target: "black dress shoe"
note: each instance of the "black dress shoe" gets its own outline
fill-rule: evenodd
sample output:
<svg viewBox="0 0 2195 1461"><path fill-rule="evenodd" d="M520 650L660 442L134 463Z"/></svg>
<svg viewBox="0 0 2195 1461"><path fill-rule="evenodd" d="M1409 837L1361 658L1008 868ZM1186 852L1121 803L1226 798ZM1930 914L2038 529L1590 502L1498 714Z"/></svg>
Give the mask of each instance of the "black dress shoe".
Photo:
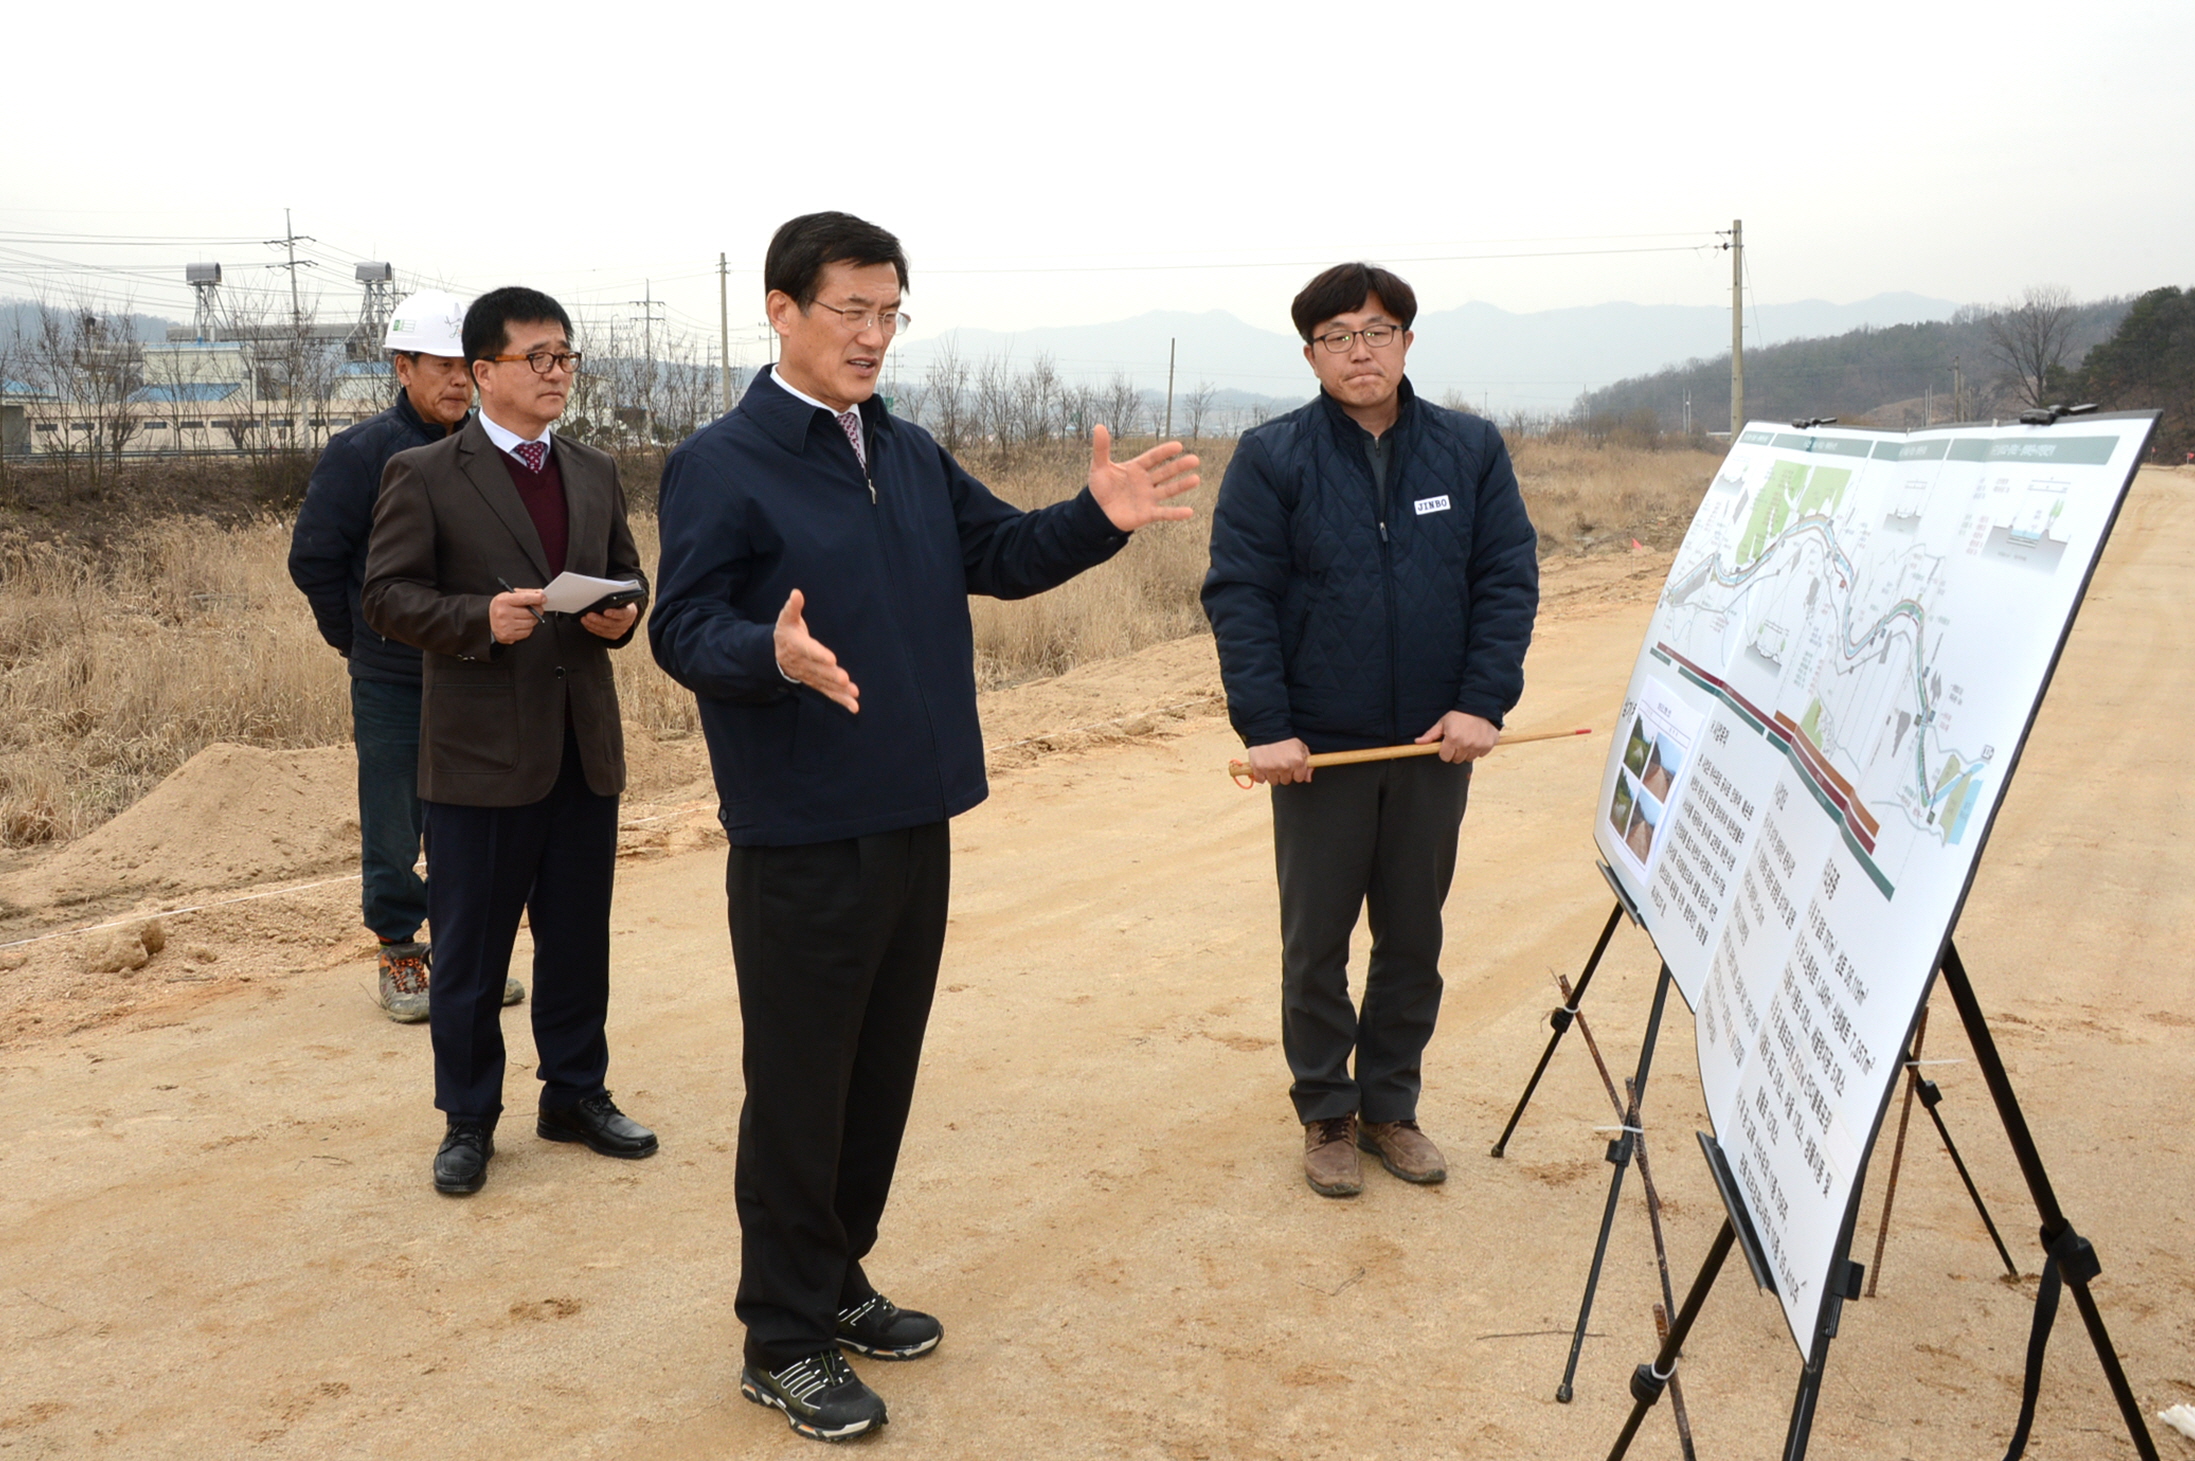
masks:
<svg viewBox="0 0 2195 1461"><path fill-rule="evenodd" d="M493 1135L487 1127L474 1123L452 1123L433 1161L433 1180L436 1191L450 1195L467 1195L478 1192L484 1184L487 1163L493 1152Z"/></svg>
<svg viewBox="0 0 2195 1461"><path fill-rule="evenodd" d="M901 1309L881 1294L875 1294L865 1303L842 1310L836 1316L836 1339L842 1347L870 1357L889 1360L910 1360L934 1349L942 1339L942 1325L935 1317L921 1312Z"/></svg>
<svg viewBox="0 0 2195 1461"><path fill-rule="evenodd" d="M536 1133L545 1140L583 1143L598 1154L629 1159L646 1158L658 1151L657 1135L620 1112L607 1092L560 1111L540 1110Z"/></svg>

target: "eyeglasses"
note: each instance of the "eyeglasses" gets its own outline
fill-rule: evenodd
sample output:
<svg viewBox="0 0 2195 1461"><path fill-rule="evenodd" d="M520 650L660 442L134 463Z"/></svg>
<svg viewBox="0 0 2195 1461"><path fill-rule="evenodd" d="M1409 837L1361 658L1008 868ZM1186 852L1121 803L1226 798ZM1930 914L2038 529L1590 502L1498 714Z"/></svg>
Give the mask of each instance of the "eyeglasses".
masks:
<svg viewBox="0 0 2195 1461"><path fill-rule="evenodd" d="M1315 338L1331 353L1341 353L1349 350L1354 339L1360 336L1367 347L1375 349L1383 348L1392 343L1402 331L1400 327L1390 324L1372 324L1355 331L1335 331Z"/></svg>
<svg viewBox="0 0 2195 1461"><path fill-rule="evenodd" d="M839 315L846 327L856 334L864 333L873 327L880 328L883 334L889 337L911 326L911 315L897 311L878 312L873 310L842 308L814 301L817 306Z"/></svg>
<svg viewBox="0 0 2195 1461"><path fill-rule="evenodd" d="M536 374L546 376L559 369L567 370L575 374L579 371L584 353L576 351L553 352L549 351L537 351L523 355L499 355L488 358L494 362L527 362Z"/></svg>

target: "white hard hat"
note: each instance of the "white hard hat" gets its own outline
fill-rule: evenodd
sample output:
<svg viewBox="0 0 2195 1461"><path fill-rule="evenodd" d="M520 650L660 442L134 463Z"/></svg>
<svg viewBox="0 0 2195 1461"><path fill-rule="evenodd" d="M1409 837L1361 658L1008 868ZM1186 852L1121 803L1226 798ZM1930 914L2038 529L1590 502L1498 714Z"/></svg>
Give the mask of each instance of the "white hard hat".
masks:
<svg viewBox="0 0 2195 1461"><path fill-rule="evenodd" d="M468 301L453 293L429 290L413 294L394 308L383 348L391 352L412 352L463 359L462 328Z"/></svg>

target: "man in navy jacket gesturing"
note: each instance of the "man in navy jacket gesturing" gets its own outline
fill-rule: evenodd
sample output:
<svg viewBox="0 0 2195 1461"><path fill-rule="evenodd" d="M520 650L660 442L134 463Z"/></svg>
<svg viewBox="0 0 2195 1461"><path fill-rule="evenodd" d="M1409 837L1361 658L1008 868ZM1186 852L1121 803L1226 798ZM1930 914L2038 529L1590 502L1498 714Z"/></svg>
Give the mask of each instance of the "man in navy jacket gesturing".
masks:
<svg viewBox="0 0 2195 1461"><path fill-rule="evenodd" d="M1167 500L1196 486L1195 461L1174 442L1114 464L1105 427L1096 428L1088 490L1028 514L997 499L919 427L893 417L874 396L885 353L902 325L907 262L892 234L847 214L822 212L789 220L773 237L765 260L768 317L782 344L779 364L756 378L735 410L684 442L667 463L661 486L662 555L650 638L658 663L697 697L730 844L726 893L744 1036L745 1090L735 1180L743 1250L736 1310L747 1331L741 1392L813 1438L842 1439L885 1423L885 1405L848 1367L840 1347L883 1359L914 1358L940 1342L939 1321L885 1300L865 1275L909 1108L948 919L949 820L986 796L967 594L1017 598L1041 592L1114 555L1139 526L1191 515Z"/></svg>
<svg viewBox="0 0 2195 1461"><path fill-rule="evenodd" d="M1293 1077L1291 1096L1305 1131L1305 1180L1321 1195L1347 1197L1361 1191L1360 1146L1401 1179L1426 1184L1445 1179L1445 1159L1416 1123L1423 1053L1440 1007L1442 908L1452 880L1472 761L1493 747L1504 715L1517 702L1537 605L1536 542L1504 444L1489 422L1419 400L1403 373L1417 303L1410 286L1387 270L1356 262L1322 272L1294 300L1291 313L1322 391L1314 401L1242 437L1216 502L1203 602L1214 629L1231 719L1247 746L1252 776L1271 785L1282 928L1283 1044ZM1310 754L1406 743L1441 745L1436 755L1312 769ZM1348 941L1363 909L1374 936L1359 1013L1347 988Z"/></svg>

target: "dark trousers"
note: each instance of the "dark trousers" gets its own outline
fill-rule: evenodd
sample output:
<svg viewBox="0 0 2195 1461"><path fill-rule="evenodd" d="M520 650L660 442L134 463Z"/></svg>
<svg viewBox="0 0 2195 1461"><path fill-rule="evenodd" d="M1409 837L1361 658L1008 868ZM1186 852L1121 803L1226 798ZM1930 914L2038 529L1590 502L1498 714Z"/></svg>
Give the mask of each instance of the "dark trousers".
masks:
<svg viewBox="0 0 2195 1461"><path fill-rule="evenodd" d="M520 807L478 807L427 801L425 836L433 877L427 889L434 944L430 1013L436 1077L436 1106L450 1117L493 1125L501 1109L506 1050L500 1023L504 987L521 910L528 914L535 947L530 1009L543 1109L562 1110L603 1092L608 1056L604 1026L608 998L609 924L616 849L618 797L595 795L587 786L575 741L568 731L560 777L547 798Z"/></svg>
<svg viewBox="0 0 2195 1461"><path fill-rule="evenodd" d="M422 693L419 682L401 683L353 678L350 682L358 773L357 781L361 840L362 902L364 924L385 942L413 940L427 914L426 884L415 870L422 844L424 810L416 792Z"/></svg>
<svg viewBox="0 0 2195 1461"><path fill-rule="evenodd" d="M860 1263L876 1242L909 1109L944 941L951 880L948 824L938 824L806 846L731 848L727 874L728 911L744 1032L745 1097L741 1112L734 1190L742 1229L742 1265L735 1310L747 1330L746 1360L770 1368L834 1347L835 1313L874 1293Z"/></svg>
<svg viewBox="0 0 2195 1461"><path fill-rule="evenodd" d="M1373 1123L1416 1118L1423 1051L1433 1032L1441 999L1442 908L1451 885L1469 783L1470 766L1426 757L1320 768L1311 782L1274 787L1272 801L1283 942L1283 1048L1294 1078L1290 1093L1302 1123L1356 1114ZM1350 998L1347 968L1349 942L1361 909L1367 912L1373 940L1360 1014Z"/></svg>

